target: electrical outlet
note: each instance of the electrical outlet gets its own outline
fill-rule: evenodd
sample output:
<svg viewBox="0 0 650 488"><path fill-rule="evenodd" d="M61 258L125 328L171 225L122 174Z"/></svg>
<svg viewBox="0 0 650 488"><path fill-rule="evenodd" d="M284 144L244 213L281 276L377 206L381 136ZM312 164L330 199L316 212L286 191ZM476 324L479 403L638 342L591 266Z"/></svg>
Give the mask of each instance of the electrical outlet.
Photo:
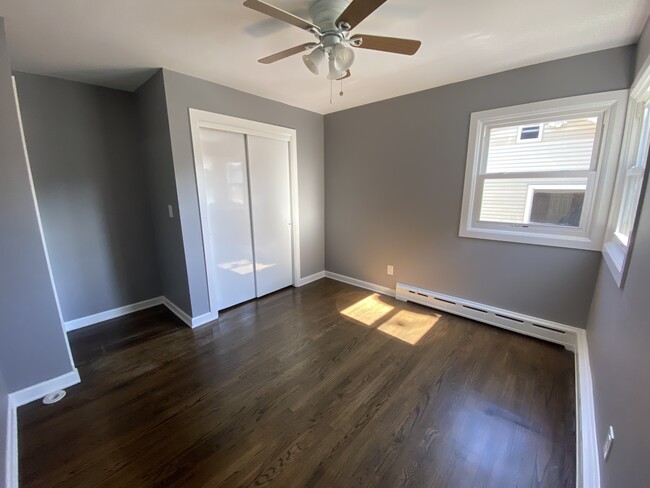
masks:
<svg viewBox="0 0 650 488"><path fill-rule="evenodd" d="M608 432L607 437L604 443L603 448L603 458L606 462L610 453L613 442L615 438L614 431L612 426L610 426Z"/></svg>
<svg viewBox="0 0 650 488"><path fill-rule="evenodd" d="M387 275L391 275L391 277L394 273L394 267L392 265L388 265L387 268Z"/></svg>
<svg viewBox="0 0 650 488"><path fill-rule="evenodd" d="M168 210L169 218L172 219L173 219L174 215L173 213L173 209L172 205L168 205Z"/></svg>

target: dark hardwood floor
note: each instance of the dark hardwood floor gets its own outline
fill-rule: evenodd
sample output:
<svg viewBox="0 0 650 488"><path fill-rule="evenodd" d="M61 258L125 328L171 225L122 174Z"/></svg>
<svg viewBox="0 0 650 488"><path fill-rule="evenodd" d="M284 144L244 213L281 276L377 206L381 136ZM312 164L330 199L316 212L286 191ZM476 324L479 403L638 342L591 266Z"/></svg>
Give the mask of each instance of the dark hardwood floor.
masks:
<svg viewBox="0 0 650 488"><path fill-rule="evenodd" d="M70 333L71 346L82 379L61 402L48 407L36 402L18 409L21 487L216 487L220 486L329 487L375 486L384 487L575 487L575 412L573 355L560 347L411 304L406 304L325 278L299 289L291 288L226 311L217 322L191 331L162 306Z"/></svg>

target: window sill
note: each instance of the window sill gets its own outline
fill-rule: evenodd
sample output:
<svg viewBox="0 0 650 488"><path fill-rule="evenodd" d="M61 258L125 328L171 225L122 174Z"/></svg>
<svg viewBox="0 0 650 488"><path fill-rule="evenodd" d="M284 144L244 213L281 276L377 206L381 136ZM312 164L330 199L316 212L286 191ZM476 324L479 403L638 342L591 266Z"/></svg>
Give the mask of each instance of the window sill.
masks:
<svg viewBox="0 0 650 488"><path fill-rule="evenodd" d="M460 229L459 236L463 237L519 243L555 247L596 251L601 250L601 244L583 236L553 235L530 232L518 232L510 229L504 230L491 228L473 227Z"/></svg>
<svg viewBox="0 0 650 488"><path fill-rule="evenodd" d="M625 259L625 250L620 246L613 242L608 242L603 248L602 254L606 264L614 279L618 287L621 288L623 281L623 275Z"/></svg>

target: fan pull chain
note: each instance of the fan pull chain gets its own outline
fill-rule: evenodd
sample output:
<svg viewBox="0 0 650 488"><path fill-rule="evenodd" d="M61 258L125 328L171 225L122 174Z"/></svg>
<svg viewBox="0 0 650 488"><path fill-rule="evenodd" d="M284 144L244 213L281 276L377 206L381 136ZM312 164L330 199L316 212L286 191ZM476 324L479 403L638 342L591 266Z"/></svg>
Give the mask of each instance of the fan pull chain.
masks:
<svg viewBox="0 0 650 488"><path fill-rule="evenodd" d="M341 79L340 90L339 95L342 97L344 95L343 88L343 79Z"/></svg>
<svg viewBox="0 0 650 488"><path fill-rule="evenodd" d="M330 105L334 104L333 103L333 80L330 80Z"/></svg>

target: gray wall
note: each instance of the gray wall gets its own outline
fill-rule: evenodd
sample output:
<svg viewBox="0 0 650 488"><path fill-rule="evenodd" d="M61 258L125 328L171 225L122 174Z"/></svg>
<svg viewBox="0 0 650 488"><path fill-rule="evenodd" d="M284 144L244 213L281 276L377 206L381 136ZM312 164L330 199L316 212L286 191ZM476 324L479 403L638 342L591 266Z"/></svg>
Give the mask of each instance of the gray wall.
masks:
<svg viewBox="0 0 650 488"><path fill-rule="evenodd" d="M636 238L627 276L623 289L618 288L604 262L602 263L587 328L588 341L594 388L599 446L603 444L609 425L614 425L616 438L608 462L601 462L602 488L646 486L650 477L650 425L646 419L650 410L650 390L648 383L648 375L650 371L650 301L647 296L650 285L650 199L646 192L638 225Z"/></svg>
<svg viewBox="0 0 650 488"><path fill-rule="evenodd" d="M36 75L15 73L27 146L53 274L64 318L67 321L160 296L161 292L155 256L155 245L148 203L145 169L139 150L135 98L132 93Z"/></svg>
<svg viewBox="0 0 650 488"><path fill-rule="evenodd" d="M616 437L608 462L601 461L601 480L603 488L647 486L650 479L650 425L646 419L650 410L650 391L648 377L650 370L650 303L648 291L650 287L650 197L646 189L636 229L636 237L630 259L627 278L622 289L617 287L606 265L602 261L587 328L587 333L594 388L596 419L599 446L603 445L609 425L614 427ZM650 54L647 44L645 49L639 51L638 65L639 69ZM647 40L650 29L647 24L642 38Z"/></svg>
<svg viewBox="0 0 650 488"><path fill-rule="evenodd" d="M162 294L184 310L191 310L189 297L187 272L185 266L185 256L181 229L178 218L178 206L165 94L162 70L160 70L137 90L135 95L137 104L143 155L146 164L150 198L150 208L156 244L156 255L161 281ZM174 219L169 219L167 205L172 205L174 212Z"/></svg>
<svg viewBox="0 0 650 488"><path fill-rule="evenodd" d="M300 231L301 248L300 253L302 278L324 270L324 167L323 116L175 72L163 70L176 183L178 192L179 210L187 268L192 315L197 316L209 312L209 306L195 174L188 111L189 107L297 129ZM185 303L177 303L188 312ZM183 271L179 269L174 272L180 276Z"/></svg>
<svg viewBox="0 0 650 488"><path fill-rule="evenodd" d="M69 372L73 369L52 288L41 238L20 133L11 80L11 74L4 33L4 20L0 18L0 254L0 309L2 316L0 323L0 366L8 391L13 392Z"/></svg>
<svg viewBox="0 0 650 488"><path fill-rule="evenodd" d="M472 112L549 99L628 88L631 81L635 51L633 45L540 64L437 88L325 116L326 270L393 288L397 281L503 308L580 327L585 326L601 255L595 252L463 238L458 238L470 118ZM387 264L395 265L395 277L385 275Z"/></svg>

